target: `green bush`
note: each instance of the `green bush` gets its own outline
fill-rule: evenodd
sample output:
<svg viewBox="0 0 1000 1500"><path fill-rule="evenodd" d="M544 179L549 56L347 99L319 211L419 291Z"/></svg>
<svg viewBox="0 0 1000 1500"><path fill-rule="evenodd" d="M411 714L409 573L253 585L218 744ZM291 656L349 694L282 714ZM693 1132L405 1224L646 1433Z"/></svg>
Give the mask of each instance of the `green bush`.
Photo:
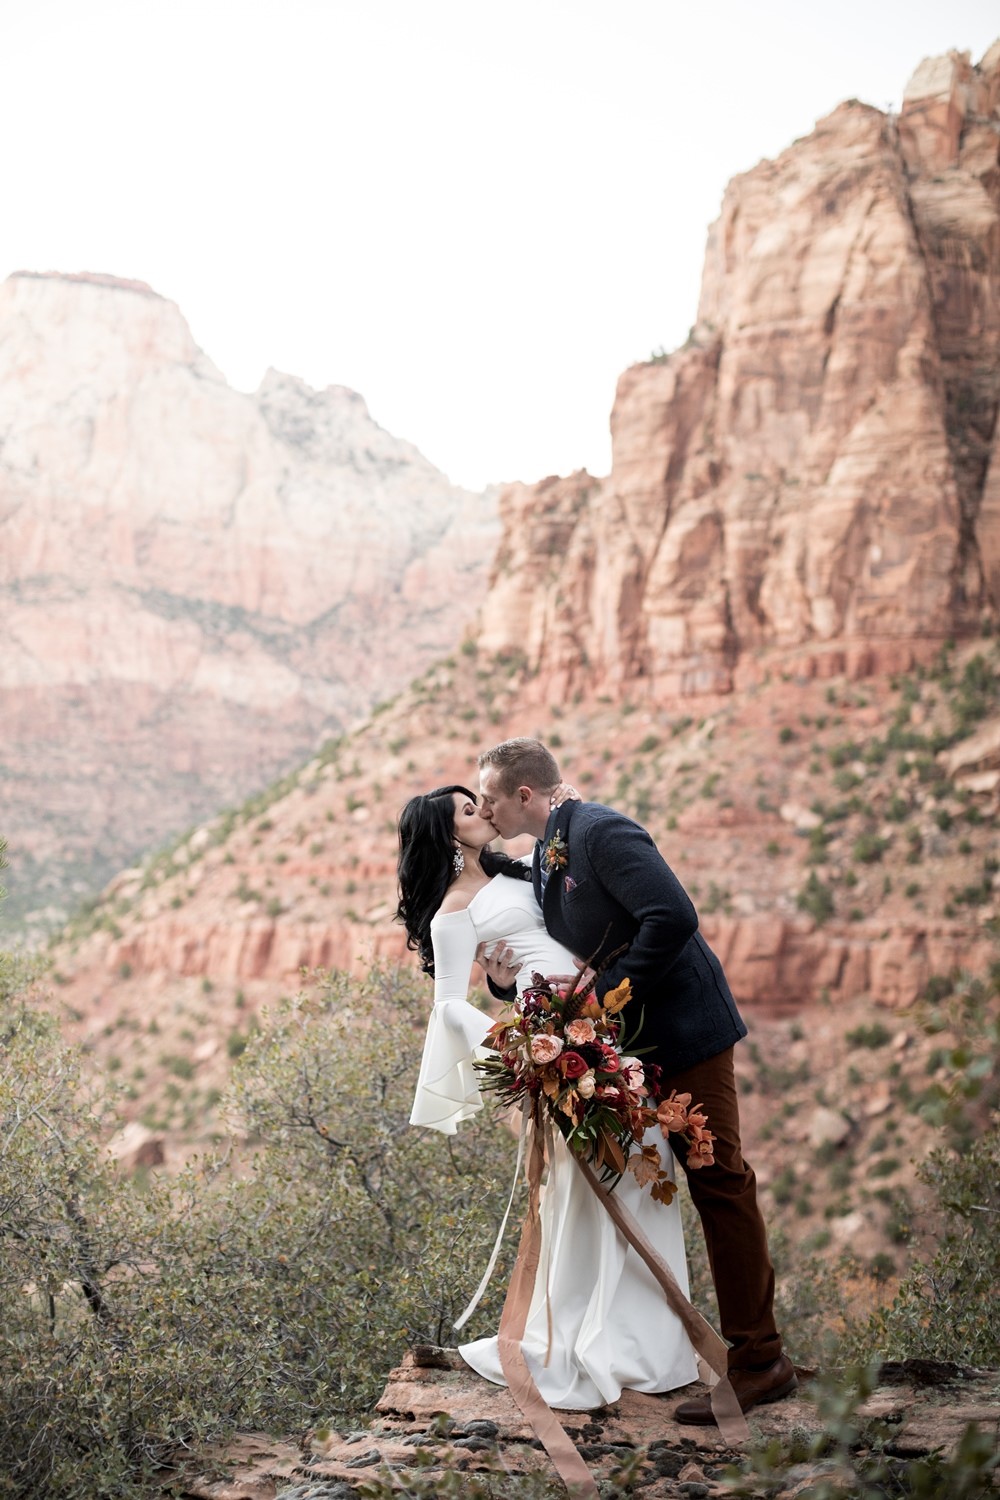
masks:
<svg viewBox="0 0 1000 1500"><path fill-rule="evenodd" d="M881 1023L876 1021L869 1026L862 1025L846 1033L845 1039L850 1045L874 1049L880 1048L888 1043L891 1038L891 1033Z"/></svg>
<svg viewBox="0 0 1000 1500"><path fill-rule="evenodd" d="M943 1213L943 1225L932 1257L909 1268L891 1305L855 1333L855 1350L875 1351L887 1360L913 1357L946 1360L993 1369L1000 1365L1000 1301L995 1294L1000 1271L1000 1238L995 1231L1000 1210L1000 1130L992 1129L959 1156L944 1147L934 1152L920 1168L919 1177L932 1189Z"/></svg>
<svg viewBox="0 0 1000 1500"><path fill-rule="evenodd" d="M149 1495L156 1467L179 1451L244 1427L296 1432L322 1418L355 1419L380 1391L388 1370L411 1342L449 1342L450 1323L472 1291L489 1251L512 1168L513 1142L484 1117L451 1139L407 1127L429 996L427 981L377 972L364 982L331 975L277 1009L240 1058L226 1108L253 1149L235 1174L226 1161L198 1160L176 1179L150 1178L140 1187L118 1173L99 1143L116 1122L32 993L33 974L6 957L0 963L0 1228L5 1252L0 1270L0 1491L13 1496L65 1500ZM502 1265L477 1317L479 1333L496 1327L505 1277Z"/></svg>
<svg viewBox="0 0 1000 1500"><path fill-rule="evenodd" d="M854 858L864 863L872 863L880 861L888 845L888 840L870 832L863 832L855 841L852 852Z"/></svg>
<svg viewBox="0 0 1000 1500"><path fill-rule="evenodd" d="M811 871L805 884L797 895L796 902L799 909L812 915L820 925L834 914L835 906L833 894L829 886L822 882L815 871Z"/></svg>
<svg viewBox="0 0 1000 1500"><path fill-rule="evenodd" d="M939 1450L920 1458L895 1457L888 1429L864 1413L862 1403L875 1392L878 1376L878 1363L867 1362L835 1375L822 1376L802 1394L815 1405L817 1431L811 1434L800 1428L766 1440L758 1436L739 1463L722 1470L727 1493L742 1500L762 1500L779 1495L799 1495L810 1500L878 1500L891 1496L901 1500L982 1500L995 1493L993 1481L1000 1459L993 1434L969 1422L952 1454ZM802 1484L804 1472L811 1476Z"/></svg>

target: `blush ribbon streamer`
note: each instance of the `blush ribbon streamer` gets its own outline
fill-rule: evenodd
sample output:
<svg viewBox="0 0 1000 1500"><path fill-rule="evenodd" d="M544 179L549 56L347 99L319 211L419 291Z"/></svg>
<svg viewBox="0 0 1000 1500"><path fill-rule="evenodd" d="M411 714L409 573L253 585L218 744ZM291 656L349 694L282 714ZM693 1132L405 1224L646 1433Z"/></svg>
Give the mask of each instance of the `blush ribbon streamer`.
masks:
<svg viewBox="0 0 1000 1500"><path fill-rule="evenodd" d="M542 1396L528 1367L522 1342L540 1260L541 1246L540 1192L545 1160L545 1145L550 1126L532 1121L527 1151L528 1206L500 1322L497 1344L501 1366L513 1399L539 1439L573 1500L600 1500L596 1482L569 1435ZM718 1378L711 1392L712 1411L722 1438L737 1447L749 1440L749 1429L727 1373L727 1349L723 1340L683 1294L668 1265L628 1211L602 1183L591 1164L576 1156L576 1163L624 1238L650 1269L688 1335L697 1355ZM485 1279L476 1300L485 1288Z"/></svg>

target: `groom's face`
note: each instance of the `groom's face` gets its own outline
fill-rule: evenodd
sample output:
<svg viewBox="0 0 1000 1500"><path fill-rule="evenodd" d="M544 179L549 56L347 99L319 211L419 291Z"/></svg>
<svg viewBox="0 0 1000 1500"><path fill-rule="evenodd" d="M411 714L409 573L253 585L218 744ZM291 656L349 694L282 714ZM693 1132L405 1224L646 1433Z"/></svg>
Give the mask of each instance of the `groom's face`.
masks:
<svg viewBox="0 0 1000 1500"><path fill-rule="evenodd" d="M503 792L500 782L500 774L495 767L487 766L480 771L480 814L491 823L501 838L510 839L529 831L525 822L525 810L519 788L512 793Z"/></svg>

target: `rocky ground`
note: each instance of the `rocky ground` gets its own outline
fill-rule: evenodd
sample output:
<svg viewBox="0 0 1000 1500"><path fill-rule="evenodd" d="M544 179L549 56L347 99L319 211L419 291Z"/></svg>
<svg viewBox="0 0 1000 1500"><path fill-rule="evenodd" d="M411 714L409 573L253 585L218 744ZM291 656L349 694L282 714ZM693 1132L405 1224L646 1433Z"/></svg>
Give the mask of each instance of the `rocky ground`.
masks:
<svg viewBox="0 0 1000 1500"><path fill-rule="evenodd" d="M189 1500L346 1500L370 1484L369 1494L429 1495L462 1492L445 1487L460 1474L468 1477L466 1493L498 1496L543 1495L542 1478L552 1476L548 1461L507 1392L487 1385L464 1366L455 1351L414 1350L391 1375L373 1421L365 1428L343 1433L323 1430L305 1435L300 1444L249 1434L227 1447L219 1468L185 1480L182 1494ZM565 1424L607 1494L631 1492L650 1500L733 1494L723 1478L744 1456L726 1448L716 1431L678 1426L669 1416L676 1399L626 1392L620 1401L594 1412L565 1414ZM860 1453L879 1451L888 1460L902 1461L955 1448L970 1422L997 1440L1000 1435L1000 1373L912 1361L881 1367L876 1388L857 1410ZM753 1412L750 1425L756 1449L772 1441L803 1452L824 1429L811 1382L804 1378L797 1396ZM767 1492L775 1497L798 1494L808 1483L837 1476L837 1459L804 1457L790 1466L786 1483ZM470 1488L477 1476L484 1488ZM553 1481L551 1495L562 1493Z"/></svg>

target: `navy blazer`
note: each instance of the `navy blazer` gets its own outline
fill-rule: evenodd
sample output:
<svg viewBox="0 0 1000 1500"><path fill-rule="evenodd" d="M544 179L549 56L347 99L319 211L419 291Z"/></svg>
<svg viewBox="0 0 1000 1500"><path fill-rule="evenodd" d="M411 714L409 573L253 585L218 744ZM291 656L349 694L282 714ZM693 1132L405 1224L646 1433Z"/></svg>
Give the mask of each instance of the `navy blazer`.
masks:
<svg viewBox="0 0 1000 1500"><path fill-rule="evenodd" d="M698 919L693 903L644 828L622 814L602 804L569 800L550 814L543 840L535 848L531 874L548 932L577 956L599 966L618 948L626 949L601 972L595 988L599 998L628 976L634 997L623 1014L627 1033L632 1034L643 1012L643 1027L635 1045L653 1049L646 1058L661 1065L668 1077L726 1050L747 1033L719 961L698 930ZM566 845L566 865L551 870L542 896L540 863L556 836Z"/></svg>

